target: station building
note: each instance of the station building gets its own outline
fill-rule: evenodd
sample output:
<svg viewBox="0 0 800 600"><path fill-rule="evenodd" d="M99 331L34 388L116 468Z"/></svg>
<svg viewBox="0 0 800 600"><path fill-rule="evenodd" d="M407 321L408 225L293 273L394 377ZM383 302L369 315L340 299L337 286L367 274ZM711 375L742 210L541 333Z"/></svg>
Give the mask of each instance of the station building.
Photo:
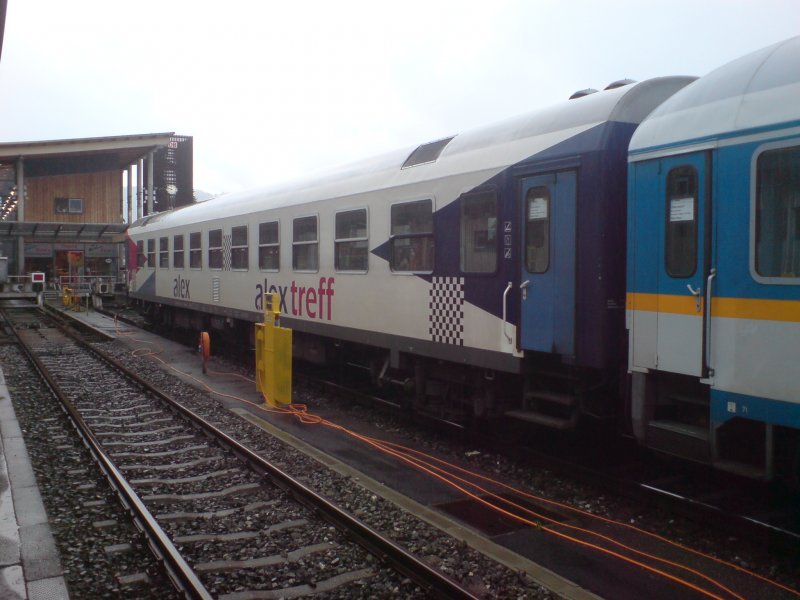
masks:
<svg viewBox="0 0 800 600"><path fill-rule="evenodd" d="M123 282L126 272L124 234L129 224L142 216L193 202L192 161L192 138L169 132L108 137L28 142L0 143L0 256L7 257L7 271L10 276L24 276L35 271L44 272L48 283L78 278L98 277Z"/></svg>

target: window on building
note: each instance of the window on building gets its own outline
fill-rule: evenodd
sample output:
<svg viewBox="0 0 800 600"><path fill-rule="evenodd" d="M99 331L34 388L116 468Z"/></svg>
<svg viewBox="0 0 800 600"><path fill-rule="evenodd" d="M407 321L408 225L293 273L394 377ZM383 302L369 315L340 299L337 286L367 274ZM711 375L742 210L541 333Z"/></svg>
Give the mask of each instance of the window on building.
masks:
<svg viewBox="0 0 800 600"><path fill-rule="evenodd" d="M293 249L292 264L294 270L303 271L317 271L319 266L318 253L318 239L317 216L310 216L293 219Z"/></svg>
<svg viewBox="0 0 800 600"><path fill-rule="evenodd" d="M763 152L758 156L756 168L756 221L755 266L756 272L763 277L796 278L800 277L800 145Z"/></svg>
<svg viewBox="0 0 800 600"><path fill-rule="evenodd" d="M147 239L147 266L151 268L155 268L156 264L156 239Z"/></svg>
<svg viewBox="0 0 800 600"><path fill-rule="evenodd" d="M549 248L550 226L551 200L549 189L543 185L529 189L526 196L525 220L526 224L525 235L525 261L527 271L531 273L545 273L549 267Z"/></svg>
<svg viewBox="0 0 800 600"><path fill-rule="evenodd" d="M140 240L136 242L137 250L137 265L142 267L146 265L146 257L144 251L144 240Z"/></svg>
<svg viewBox="0 0 800 600"><path fill-rule="evenodd" d="M202 269L202 249L201 232L195 232L190 234L190 247L189 251L190 265L191 269Z"/></svg>
<svg viewBox="0 0 800 600"><path fill-rule="evenodd" d="M434 264L434 246L432 200L420 200L391 206L391 270L398 272L429 272L433 270Z"/></svg>
<svg viewBox="0 0 800 600"><path fill-rule="evenodd" d="M493 273L497 267L497 201L495 191L487 191L463 196L461 200L460 243L460 268L463 273Z"/></svg>
<svg viewBox="0 0 800 600"><path fill-rule="evenodd" d="M159 267L165 269L169 268L169 237L161 237L159 240Z"/></svg>
<svg viewBox="0 0 800 600"><path fill-rule="evenodd" d="M173 238L173 268L178 269L184 269L184 237L181 233L181 235L175 235Z"/></svg>
<svg viewBox="0 0 800 600"><path fill-rule="evenodd" d="M248 259L248 229L246 225L244 226L236 226L231 229L231 268L237 270L246 270L249 268Z"/></svg>
<svg viewBox="0 0 800 600"><path fill-rule="evenodd" d="M83 198L55 198L55 214L83 214Z"/></svg>
<svg viewBox="0 0 800 600"><path fill-rule="evenodd" d="M696 272L698 235L697 218L698 178L696 169L691 166L682 166L670 170L667 177L665 257L665 265L668 276L679 278L692 276Z"/></svg>
<svg viewBox="0 0 800 600"><path fill-rule="evenodd" d="M222 257L222 228L208 231L208 265L209 269L222 269L223 264Z"/></svg>
<svg viewBox="0 0 800 600"><path fill-rule="evenodd" d="M269 271L278 271L280 267L279 221L259 223L259 269Z"/></svg>
<svg viewBox="0 0 800 600"><path fill-rule="evenodd" d="M364 272L368 270L368 236L367 209L357 209L337 213L335 219L335 269L342 271L355 271Z"/></svg>

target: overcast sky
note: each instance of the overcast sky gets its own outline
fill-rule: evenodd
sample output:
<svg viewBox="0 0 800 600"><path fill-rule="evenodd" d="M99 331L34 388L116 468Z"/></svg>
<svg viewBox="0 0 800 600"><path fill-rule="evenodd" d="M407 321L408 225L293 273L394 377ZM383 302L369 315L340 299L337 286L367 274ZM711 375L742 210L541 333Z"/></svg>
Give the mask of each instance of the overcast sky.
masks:
<svg viewBox="0 0 800 600"><path fill-rule="evenodd" d="M215 194L268 184L395 149L413 146L565 100L573 91L588 87L601 89L618 78L641 80L662 75L701 75L730 60L764 46L800 34L800 0L605 0L484 0L321 1L89 0L9 0L0 72L0 142L170 132L194 136L195 187Z"/></svg>

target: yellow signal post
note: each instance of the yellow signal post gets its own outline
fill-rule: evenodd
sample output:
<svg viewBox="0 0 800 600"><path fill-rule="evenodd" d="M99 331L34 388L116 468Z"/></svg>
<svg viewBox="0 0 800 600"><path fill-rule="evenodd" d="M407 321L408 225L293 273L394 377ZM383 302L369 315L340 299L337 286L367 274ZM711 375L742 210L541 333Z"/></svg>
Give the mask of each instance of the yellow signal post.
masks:
<svg viewBox="0 0 800 600"><path fill-rule="evenodd" d="M279 294L275 293L265 293L264 298L264 323L257 323L255 332L256 348L256 386L264 398L267 405L274 407L286 406L292 402L292 329L280 327Z"/></svg>

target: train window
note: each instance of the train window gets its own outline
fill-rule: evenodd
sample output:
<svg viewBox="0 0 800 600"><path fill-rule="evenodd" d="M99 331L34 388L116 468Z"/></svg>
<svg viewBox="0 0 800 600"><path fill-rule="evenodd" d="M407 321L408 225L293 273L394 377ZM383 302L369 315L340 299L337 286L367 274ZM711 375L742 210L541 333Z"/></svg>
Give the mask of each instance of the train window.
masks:
<svg viewBox="0 0 800 600"><path fill-rule="evenodd" d="M293 249L292 264L294 270L303 271L318 271L318 239L317 216L311 216L293 219Z"/></svg>
<svg viewBox="0 0 800 600"><path fill-rule="evenodd" d="M208 231L208 265L209 269L222 269L223 264L222 255L222 229L216 229Z"/></svg>
<svg viewBox="0 0 800 600"><path fill-rule="evenodd" d="M140 240L136 242L137 250L137 266L146 266L146 257L144 251L144 240Z"/></svg>
<svg viewBox="0 0 800 600"><path fill-rule="evenodd" d="M366 272L368 268L368 242L367 209L357 209L337 213L335 217L335 268L339 271L353 271Z"/></svg>
<svg viewBox="0 0 800 600"><path fill-rule="evenodd" d="M756 194L755 227L756 231L755 252L755 269L757 274L764 277L785 278L800 278L800 146L795 146L767 151L760 154L756 164Z"/></svg>
<svg viewBox="0 0 800 600"><path fill-rule="evenodd" d="M156 264L155 256L156 252L155 249L156 245L155 243L155 239L147 239L147 266L151 268L155 268Z"/></svg>
<svg viewBox="0 0 800 600"><path fill-rule="evenodd" d="M696 169L690 166L682 166L670 170L667 176L665 255L666 273L672 277L680 278L692 276L696 272L698 238L697 215L698 177Z"/></svg>
<svg viewBox="0 0 800 600"><path fill-rule="evenodd" d="M190 268L195 269L202 269L202 247L201 232L195 232L190 234L190 247L189 252L190 264Z"/></svg>
<svg viewBox="0 0 800 600"><path fill-rule="evenodd" d="M248 227L245 225L241 226L232 227L231 232L231 268L237 270L246 270L249 268L248 259Z"/></svg>
<svg viewBox="0 0 800 600"><path fill-rule="evenodd" d="M181 235L175 235L173 238L173 268L178 269L184 269L184 237L181 233Z"/></svg>
<svg viewBox="0 0 800 600"><path fill-rule="evenodd" d="M549 267L549 256L551 201L550 191L547 187L541 186L532 188L527 193L525 215L526 222L525 235L525 262L527 271L531 273L545 273Z"/></svg>
<svg viewBox="0 0 800 600"><path fill-rule="evenodd" d="M434 245L432 200L423 200L406 203L391 205L391 270L397 272L432 272L434 265Z"/></svg>
<svg viewBox="0 0 800 600"><path fill-rule="evenodd" d="M279 225L278 221L259 223L259 269L269 271L278 271L280 264Z"/></svg>
<svg viewBox="0 0 800 600"><path fill-rule="evenodd" d="M463 196L461 200L460 243L460 268L463 273L490 273L495 271L497 266L497 239L496 235L497 221L497 202L496 195L492 190Z"/></svg>
<svg viewBox="0 0 800 600"><path fill-rule="evenodd" d="M159 237L159 268L169 268L169 237Z"/></svg>

